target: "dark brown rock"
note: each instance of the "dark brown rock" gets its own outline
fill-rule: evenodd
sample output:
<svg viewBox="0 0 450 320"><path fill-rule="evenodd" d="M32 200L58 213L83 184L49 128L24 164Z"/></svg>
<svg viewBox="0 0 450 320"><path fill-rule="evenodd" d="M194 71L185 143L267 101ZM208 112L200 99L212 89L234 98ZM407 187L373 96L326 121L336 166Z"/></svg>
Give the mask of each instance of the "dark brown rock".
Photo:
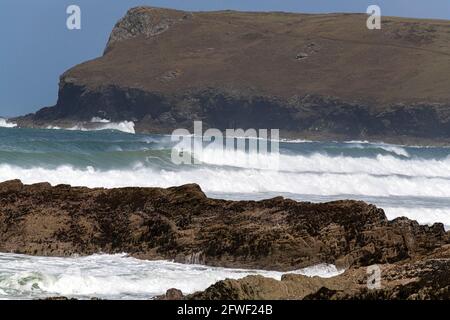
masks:
<svg viewBox="0 0 450 320"><path fill-rule="evenodd" d="M448 247L443 247L440 251L446 258L435 259L430 257L422 257L412 262L379 265L381 272L381 288L374 289L368 288L368 273L366 268L361 267L351 268L339 276L325 279L317 277L311 278L299 275L284 275L280 281L259 276L251 276L238 280L228 280L220 281L203 291L187 296L186 299L197 300L282 300L290 299L303 300L446 300L450 299L450 252Z"/></svg>
<svg viewBox="0 0 450 320"><path fill-rule="evenodd" d="M66 296L56 296L52 297L48 297L40 300L53 301L75 301L79 299L64 297Z"/></svg>
<svg viewBox="0 0 450 320"><path fill-rule="evenodd" d="M286 300L301 299L307 295L317 291L324 286L336 286L336 288L341 288L342 284L341 280L347 280L341 278L332 280L315 277L311 278L306 276L298 275L285 275L280 281L271 278L267 278L260 276L249 276L239 280L235 280L229 279L220 281L203 291L187 296L188 300L277 300L282 299Z"/></svg>
<svg viewBox="0 0 450 320"><path fill-rule="evenodd" d="M431 226L422 226L405 218L388 221L383 211L375 206L356 201L341 201L319 204L298 202L280 197L261 201L230 201L210 199L195 184L165 189L157 188L143 188L93 189L63 185L53 187L48 184L24 185L18 180L0 183L0 251L49 256L63 256L75 254L116 253L126 252L137 257L151 259L172 259L186 263L201 263L215 266L257 268L280 270L296 269L320 263L335 263L340 267L363 266L379 263L391 263L407 260L430 253L449 242L449 234L445 232L442 223Z"/></svg>

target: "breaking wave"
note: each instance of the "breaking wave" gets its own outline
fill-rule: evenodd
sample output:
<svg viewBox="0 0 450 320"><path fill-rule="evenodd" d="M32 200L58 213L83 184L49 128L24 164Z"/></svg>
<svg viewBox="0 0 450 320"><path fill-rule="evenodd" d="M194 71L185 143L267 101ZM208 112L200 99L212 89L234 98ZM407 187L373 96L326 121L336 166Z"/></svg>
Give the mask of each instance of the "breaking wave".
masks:
<svg viewBox="0 0 450 320"><path fill-rule="evenodd" d="M416 177L441 177L450 178L450 157L439 159L423 159L417 158L407 159L403 159L389 155L378 155L374 158L370 157L331 156L326 154L318 153L307 155L270 154L264 155L261 154L252 156L245 152L239 151L225 151L209 149L205 149L201 152L195 153L195 157L203 163L222 166L230 166L250 169L266 169L270 163L277 163L277 169L287 172L342 173L355 174L357 173L375 175L400 175Z"/></svg>
<svg viewBox="0 0 450 320"><path fill-rule="evenodd" d="M17 127L17 124L15 123L10 122L9 120L4 118L0 118L0 127L7 128L12 128Z"/></svg>
<svg viewBox="0 0 450 320"><path fill-rule="evenodd" d="M54 296L62 296L82 298L98 297L109 299L148 299L165 293L167 289L176 287L186 294L205 289L217 281L228 279L238 279L250 275L262 275L280 280L283 272L221 268L199 265L180 264L167 261L148 261L135 259L124 254L108 255L94 255L86 257L71 257L67 258L47 257L38 257L22 255L0 253L0 298L4 297L10 299L18 298L27 299ZM309 276L332 277L344 272L332 265L323 264L290 272Z"/></svg>
<svg viewBox="0 0 450 320"><path fill-rule="evenodd" d="M344 143L346 144L353 148L359 148L363 149L368 147L366 146L373 146L377 148L381 149L399 156L406 157L410 157L410 154L406 150L405 148L401 146L393 145L382 143L371 143L367 141L349 141Z"/></svg>
<svg viewBox="0 0 450 320"><path fill-rule="evenodd" d="M135 132L135 126L134 122L130 121L125 121L117 123L111 122L102 124L96 127L94 130L115 130L134 134Z"/></svg>
<svg viewBox="0 0 450 320"><path fill-rule="evenodd" d="M41 167L24 168L8 165L0 165L0 180L20 179L25 183L34 183L47 181L54 185L59 184L70 184L76 186L101 187L123 187L130 186L153 187L166 187L191 183L197 183L207 192L236 194L237 193L293 193L307 195L341 195L351 197L351 195L385 196L446 197L450 197L450 179L444 178L411 177L391 175L387 176L379 176L362 173L343 174L337 173L296 173L277 171L245 169L238 170L223 168L202 168L182 170L171 170L147 168L139 165L128 169L115 169L103 171L90 167L83 169L76 169L70 166L60 166L54 169L49 169Z"/></svg>
<svg viewBox="0 0 450 320"><path fill-rule="evenodd" d="M110 123L111 121L107 119L105 119L98 117L94 117L91 119L91 123Z"/></svg>
<svg viewBox="0 0 450 320"><path fill-rule="evenodd" d="M135 134L135 126L134 122L130 121L126 121L115 123L117 122L110 122L107 120L101 119L97 119L93 118L93 120L100 120L98 121L91 121L91 124L89 126L81 124L70 127L48 126L47 125L46 129L53 130L58 130L81 131L90 131L111 130L115 130L127 133Z"/></svg>

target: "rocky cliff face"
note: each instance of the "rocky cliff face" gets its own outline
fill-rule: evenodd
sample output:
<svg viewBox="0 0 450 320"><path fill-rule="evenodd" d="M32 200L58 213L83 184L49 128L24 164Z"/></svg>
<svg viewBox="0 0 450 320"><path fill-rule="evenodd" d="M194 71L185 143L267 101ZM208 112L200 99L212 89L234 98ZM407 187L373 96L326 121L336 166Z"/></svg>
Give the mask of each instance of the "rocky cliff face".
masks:
<svg viewBox="0 0 450 320"><path fill-rule="evenodd" d="M405 218L388 221L382 210L362 202L342 201L321 204L303 203L281 198L261 201L231 201L208 199L196 184L166 189L151 188L93 189L72 187L65 185L53 187L47 184L24 185L19 181L0 183L0 251L38 255L61 256L74 254L113 253L126 252L138 257L152 259L172 259L185 263L199 263L217 266L290 270L321 263L334 263L341 267L364 266L376 263L391 263L408 260L427 254L450 242L449 234L444 231L443 225L422 226Z"/></svg>
<svg viewBox="0 0 450 320"><path fill-rule="evenodd" d="M107 54L113 47L117 43L138 37L150 38L158 35L168 30L172 26L177 23L192 16L192 15L186 12L159 8L141 7L137 7L129 11L126 16L121 19L115 26L111 33L110 37L105 50Z"/></svg>
<svg viewBox="0 0 450 320"><path fill-rule="evenodd" d="M450 136L450 22L393 18L384 18L381 30L371 31L366 28L366 16L349 14L311 15L280 13L209 12L194 13L147 7L138 7L130 10L117 24L111 34L103 56L70 69L61 76L57 106L42 109L35 114L16 119L21 126L38 126L88 121L93 117L102 117L114 121L135 120L137 132L167 133L176 128L191 128L193 120L203 120L205 127L226 128L279 128L285 137L353 139L378 139L402 142L421 140L448 141Z"/></svg>

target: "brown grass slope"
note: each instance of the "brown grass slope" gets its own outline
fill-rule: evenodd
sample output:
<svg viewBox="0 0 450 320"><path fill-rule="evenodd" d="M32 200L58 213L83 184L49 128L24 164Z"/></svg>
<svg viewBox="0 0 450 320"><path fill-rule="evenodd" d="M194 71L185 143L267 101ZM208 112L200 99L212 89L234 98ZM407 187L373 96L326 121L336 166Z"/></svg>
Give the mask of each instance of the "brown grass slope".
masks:
<svg viewBox="0 0 450 320"><path fill-rule="evenodd" d="M282 13L204 12L190 14L169 10L149 8L139 8L144 12L160 18L169 17L178 20L165 31L154 36L140 35L110 43L104 56L78 66L70 71L68 76L81 80L84 84L95 87L106 83L127 87L136 87L151 91L171 92L210 87L222 87L239 90L246 89L262 95L275 95L289 98L294 95L309 94L328 95L350 100L361 99L382 103L438 101L450 102L450 21L443 21L383 18L382 30L368 30L366 26L367 15L354 14L311 15ZM309 56L303 59L296 58L304 52Z"/></svg>

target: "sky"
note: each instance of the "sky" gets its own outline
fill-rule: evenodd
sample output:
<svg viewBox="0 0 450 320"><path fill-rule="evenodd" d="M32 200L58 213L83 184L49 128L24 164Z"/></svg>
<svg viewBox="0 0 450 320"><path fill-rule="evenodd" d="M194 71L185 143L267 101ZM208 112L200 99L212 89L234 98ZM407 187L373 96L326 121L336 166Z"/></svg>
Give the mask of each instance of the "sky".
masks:
<svg viewBox="0 0 450 320"><path fill-rule="evenodd" d="M33 112L45 106L50 106L56 104L59 77L64 71L77 64L101 55L113 26L125 13L129 8L140 5L145 5L195 11L222 10L226 9L252 11L281 11L310 13L353 12L365 13L368 6L374 4L381 6L382 15L424 18L450 19L450 0L278 0L123 0L0 0L0 116L11 117ZM69 5L78 5L81 9L81 30L68 30L66 26L67 15L66 10Z"/></svg>

